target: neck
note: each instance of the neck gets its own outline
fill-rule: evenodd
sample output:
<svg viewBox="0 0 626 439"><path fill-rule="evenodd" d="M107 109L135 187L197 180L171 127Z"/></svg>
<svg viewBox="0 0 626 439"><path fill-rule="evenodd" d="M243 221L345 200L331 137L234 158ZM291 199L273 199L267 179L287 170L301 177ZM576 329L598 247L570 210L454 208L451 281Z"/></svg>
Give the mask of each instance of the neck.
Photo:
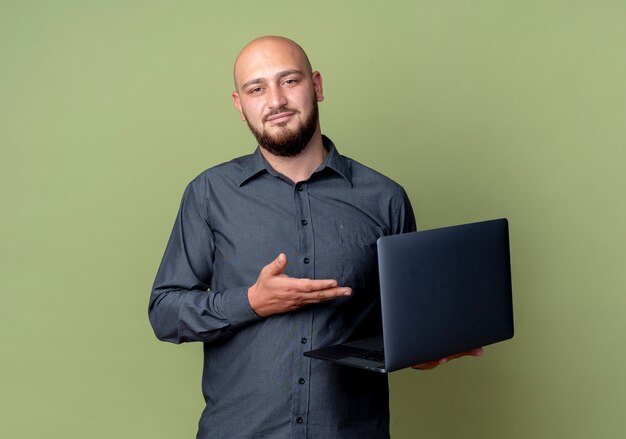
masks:
<svg viewBox="0 0 626 439"><path fill-rule="evenodd" d="M261 147L260 151L273 169L287 177L294 183L308 180L314 172L325 159L328 153L323 144L322 137L318 128L308 144L298 156L290 157L285 157L274 155Z"/></svg>

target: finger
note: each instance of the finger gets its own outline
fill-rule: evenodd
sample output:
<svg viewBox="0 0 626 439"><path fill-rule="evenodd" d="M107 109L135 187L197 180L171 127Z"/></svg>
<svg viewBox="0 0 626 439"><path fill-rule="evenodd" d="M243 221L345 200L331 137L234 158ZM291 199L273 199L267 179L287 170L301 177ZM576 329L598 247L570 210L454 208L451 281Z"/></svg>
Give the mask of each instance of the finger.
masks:
<svg viewBox="0 0 626 439"><path fill-rule="evenodd" d="M452 355L451 355L440 360L438 361L443 362L444 362L456 359L466 355L468 355L468 353L466 352L462 352Z"/></svg>
<svg viewBox="0 0 626 439"><path fill-rule="evenodd" d="M287 258L284 253L280 253L274 261L264 267L262 270L266 275L271 276L275 276L280 275L285 268L287 264Z"/></svg>
<svg viewBox="0 0 626 439"><path fill-rule="evenodd" d="M328 279L320 279L316 280L306 279L291 279L293 282L293 288L297 291L314 293L318 291L330 289L338 287L336 280Z"/></svg>
<svg viewBox="0 0 626 439"><path fill-rule="evenodd" d="M469 355L476 356L482 356L484 352L484 350L481 346L480 348L476 348L469 351Z"/></svg>
<svg viewBox="0 0 626 439"><path fill-rule="evenodd" d="M432 361L432 362L423 363L418 365L412 366L413 369L426 370L432 369L438 366L440 362L436 361Z"/></svg>
<svg viewBox="0 0 626 439"><path fill-rule="evenodd" d="M412 368L422 370L428 370L438 366L446 363L449 361L465 356L481 356L484 351L482 347L481 348L477 348L466 351L449 356L438 360L420 364L412 367Z"/></svg>
<svg viewBox="0 0 626 439"><path fill-rule="evenodd" d="M314 303L318 303L324 301L332 300L340 297L349 296L352 294L352 290L347 287L338 287L334 288L303 293L307 302Z"/></svg>
<svg viewBox="0 0 626 439"><path fill-rule="evenodd" d="M448 360L453 359L459 358L465 356L481 356L483 353L483 348L481 347L482 348L477 348L466 351L447 357Z"/></svg>
<svg viewBox="0 0 626 439"><path fill-rule="evenodd" d="M448 361L460 358L466 356L481 356L483 353L483 348L481 347L482 348L477 348L455 354L444 358L439 360L439 364L442 364Z"/></svg>

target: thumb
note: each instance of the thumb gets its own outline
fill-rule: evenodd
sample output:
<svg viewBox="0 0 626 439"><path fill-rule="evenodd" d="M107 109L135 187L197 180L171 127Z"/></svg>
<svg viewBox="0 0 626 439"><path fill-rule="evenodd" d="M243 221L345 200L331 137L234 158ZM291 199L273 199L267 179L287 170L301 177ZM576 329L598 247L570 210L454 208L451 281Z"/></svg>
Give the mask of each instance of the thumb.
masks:
<svg viewBox="0 0 626 439"><path fill-rule="evenodd" d="M280 275L285 268L287 264L287 258L284 253L280 253L277 258L265 267L266 274L273 276Z"/></svg>

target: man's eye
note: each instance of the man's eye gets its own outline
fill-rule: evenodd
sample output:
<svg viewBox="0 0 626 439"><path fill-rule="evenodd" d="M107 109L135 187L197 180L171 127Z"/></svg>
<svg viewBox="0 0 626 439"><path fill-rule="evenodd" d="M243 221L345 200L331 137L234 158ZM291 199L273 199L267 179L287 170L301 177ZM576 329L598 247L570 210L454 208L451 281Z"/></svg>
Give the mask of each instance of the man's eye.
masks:
<svg viewBox="0 0 626 439"><path fill-rule="evenodd" d="M283 84L288 86L295 85L298 81L295 79L288 79L284 81Z"/></svg>
<svg viewBox="0 0 626 439"><path fill-rule="evenodd" d="M257 87L249 90L249 93L252 94L259 94L262 90L262 88L261 87Z"/></svg>

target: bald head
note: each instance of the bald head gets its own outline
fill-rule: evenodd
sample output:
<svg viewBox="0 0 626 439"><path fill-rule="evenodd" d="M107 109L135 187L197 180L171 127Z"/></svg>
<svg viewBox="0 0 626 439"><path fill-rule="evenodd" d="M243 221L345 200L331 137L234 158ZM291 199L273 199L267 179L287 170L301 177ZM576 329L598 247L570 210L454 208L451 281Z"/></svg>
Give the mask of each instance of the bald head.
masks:
<svg viewBox="0 0 626 439"><path fill-rule="evenodd" d="M263 36L253 40L242 49L236 59L233 71L235 90L239 91L246 80L253 79L248 76L253 69L257 70L278 61L290 63L294 70L300 70L307 75L311 75L312 71L312 67L307 55L302 48L294 41L284 37L278 36Z"/></svg>

